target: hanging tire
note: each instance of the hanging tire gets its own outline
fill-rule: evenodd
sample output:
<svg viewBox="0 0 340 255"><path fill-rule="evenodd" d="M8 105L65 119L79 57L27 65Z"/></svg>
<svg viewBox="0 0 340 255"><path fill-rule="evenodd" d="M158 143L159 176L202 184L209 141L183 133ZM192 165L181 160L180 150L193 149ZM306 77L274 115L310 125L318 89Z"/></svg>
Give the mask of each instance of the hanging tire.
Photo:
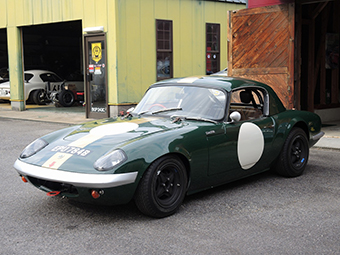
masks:
<svg viewBox="0 0 340 255"><path fill-rule="evenodd" d="M181 160L175 156L165 156L152 163L140 181L135 197L135 202L139 210L146 215L158 218L166 217L176 212L182 203L186 193L187 183L187 174L186 169Z"/></svg>
<svg viewBox="0 0 340 255"><path fill-rule="evenodd" d="M60 104L65 107L69 107L73 105L75 101L75 96L73 92L69 90L62 90L58 95L58 99Z"/></svg>
<svg viewBox="0 0 340 255"><path fill-rule="evenodd" d="M40 89L38 90L34 90L32 93L31 91L32 95L32 97L30 94L30 98L32 98L34 103L38 105L42 105L46 104L45 95L45 94L44 90L40 90Z"/></svg>
<svg viewBox="0 0 340 255"><path fill-rule="evenodd" d="M296 177L301 175L305 169L308 161L309 154L309 150L308 141L305 132L300 128L293 128L289 134L283 146L283 148L276 163L275 169L277 173L283 176L290 177Z"/></svg>

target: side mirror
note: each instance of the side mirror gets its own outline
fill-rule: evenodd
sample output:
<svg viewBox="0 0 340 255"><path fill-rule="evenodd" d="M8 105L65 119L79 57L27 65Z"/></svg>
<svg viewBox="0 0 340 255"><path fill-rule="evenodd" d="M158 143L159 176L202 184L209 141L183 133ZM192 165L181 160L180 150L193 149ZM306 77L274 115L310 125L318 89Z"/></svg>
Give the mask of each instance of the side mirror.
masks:
<svg viewBox="0 0 340 255"><path fill-rule="evenodd" d="M235 122L240 121L241 117L241 114L237 111L233 111L235 112L232 112L229 116L232 122Z"/></svg>

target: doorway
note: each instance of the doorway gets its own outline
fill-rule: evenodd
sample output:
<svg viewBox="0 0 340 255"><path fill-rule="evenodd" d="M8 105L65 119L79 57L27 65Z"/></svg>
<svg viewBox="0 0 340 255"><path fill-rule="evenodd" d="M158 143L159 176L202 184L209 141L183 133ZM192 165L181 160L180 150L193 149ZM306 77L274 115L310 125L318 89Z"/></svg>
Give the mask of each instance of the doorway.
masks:
<svg viewBox="0 0 340 255"><path fill-rule="evenodd" d="M24 89L25 109L43 109L49 111L53 110L68 112L85 113L85 109L82 107L84 100L84 69L82 37L82 20L76 20L72 21L62 22L25 26L21 27L24 70ZM52 102L51 91L56 91L60 92L62 84L74 93L74 100L69 104L59 108L62 104L56 102ZM55 86L49 87L50 91L46 94L49 82L55 83Z"/></svg>
<svg viewBox="0 0 340 255"><path fill-rule="evenodd" d="M338 13L340 9L340 3L337 1L316 1L315 3L305 4L297 6L297 15L302 20L297 23L297 30L302 32L296 34L301 37L297 39L302 43L297 47L298 57L301 61L301 92L297 100L300 100L300 109L311 111L327 109L340 107L340 82L338 56L339 58L339 45L340 19Z"/></svg>
<svg viewBox="0 0 340 255"><path fill-rule="evenodd" d="M109 117L109 110L107 97L108 93L106 65L106 41L105 34L98 34L91 36L85 36L85 43L84 41L85 49L85 56L86 78L86 118L102 118Z"/></svg>

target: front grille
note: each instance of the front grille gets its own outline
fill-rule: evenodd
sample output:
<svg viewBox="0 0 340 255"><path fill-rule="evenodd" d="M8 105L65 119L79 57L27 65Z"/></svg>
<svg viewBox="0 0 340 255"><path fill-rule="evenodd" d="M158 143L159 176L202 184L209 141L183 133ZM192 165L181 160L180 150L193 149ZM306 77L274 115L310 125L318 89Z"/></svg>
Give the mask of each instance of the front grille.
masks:
<svg viewBox="0 0 340 255"><path fill-rule="evenodd" d="M46 187L48 190L55 191L59 191L64 194L69 194L78 195L78 191L77 190L74 186L69 184L56 182L44 180L29 176L27 177L32 184L41 189L46 190Z"/></svg>

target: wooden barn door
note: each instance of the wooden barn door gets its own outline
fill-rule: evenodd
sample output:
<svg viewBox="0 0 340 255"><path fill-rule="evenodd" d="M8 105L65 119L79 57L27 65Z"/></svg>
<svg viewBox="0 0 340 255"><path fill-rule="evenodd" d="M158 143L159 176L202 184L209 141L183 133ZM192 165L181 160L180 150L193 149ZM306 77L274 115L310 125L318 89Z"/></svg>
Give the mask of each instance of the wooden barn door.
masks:
<svg viewBox="0 0 340 255"><path fill-rule="evenodd" d="M279 5L233 11L229 13L229 23L230 27L228 37L228 52L229 56L228 73L231 76L236 76L250 79L262 82L271 86L278 95L287 109L292 109L294 106L294 11L294 4Z"/></svg>

